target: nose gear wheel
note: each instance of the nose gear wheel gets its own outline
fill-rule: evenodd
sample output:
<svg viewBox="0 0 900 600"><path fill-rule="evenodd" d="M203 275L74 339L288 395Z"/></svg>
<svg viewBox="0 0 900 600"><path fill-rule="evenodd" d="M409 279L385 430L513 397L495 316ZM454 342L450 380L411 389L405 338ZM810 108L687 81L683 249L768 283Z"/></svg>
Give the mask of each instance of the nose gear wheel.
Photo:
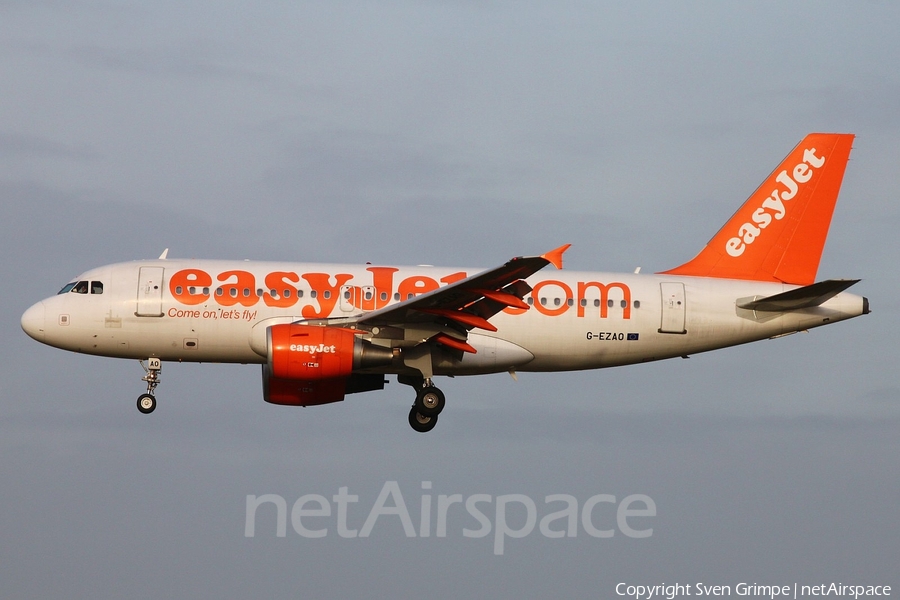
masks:
<svg viewBox="0 0 900 600"><path fill-rule="evenodd" d="M152 357L147 359L147 365L143 360L139 361L146 374L141 380L147 383L147 392L138 397L137 402L137 407L140 412L144 414L150 414L155 410L157 403L154 394L155 389L161 382L160 375L162 367L160 359Z"/></svg>

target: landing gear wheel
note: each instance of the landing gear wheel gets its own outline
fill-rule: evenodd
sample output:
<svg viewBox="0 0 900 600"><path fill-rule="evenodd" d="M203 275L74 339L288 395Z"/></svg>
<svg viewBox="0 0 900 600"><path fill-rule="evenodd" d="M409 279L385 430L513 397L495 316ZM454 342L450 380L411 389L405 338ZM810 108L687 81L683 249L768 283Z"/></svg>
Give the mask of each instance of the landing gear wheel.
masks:
<svg viewBox="0 0 900 600"><path fill-rule="evenodd" d="M438 420L438 416L425 417L419 413L415 404L411 409L409 415L409 424L416 432L425 433L431 431L436 425Z"/></svg>
<svg viewBox="0 0 900 600"><path fill-rule="evenodd" d="M143 394L137 398L137 407L140 412L144 414L150 414L155 410L157 402L154 396L150 394Z"/></svg>
<svg viewBox="0 0 900 600"><path fill-rule="evenodd" d="M432 386L428 386L422 388L418 391L414 406L415 410L424 417L437 417L443 409L445 404L445 395L436 387Z"/></svg>
<svg viewBox="0 0 900 600"><path fill-rule="evenodd" d="M156 407L156 400L153 394L156 388L160 383L160 375L162 367L161 359L157 357L149 357L145 366L143 359L140 363L146 374L141 380L147 382L147 392L138 397L137 402L137 407L140 412L144 414L152 413Z"/></svg>

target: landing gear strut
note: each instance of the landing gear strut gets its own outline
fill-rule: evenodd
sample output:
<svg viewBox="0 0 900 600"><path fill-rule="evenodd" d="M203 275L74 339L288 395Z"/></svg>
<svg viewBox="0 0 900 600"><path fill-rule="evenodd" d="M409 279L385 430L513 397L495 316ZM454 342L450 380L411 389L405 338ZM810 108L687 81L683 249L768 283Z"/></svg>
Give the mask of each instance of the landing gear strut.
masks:
<svg viewBox="0 0 900 600"><path fill-rule="evenodd" d="M434 386L430 378L399 376L399 382L413 387L416 391L416 398L409 414L409 424L415 431L423 433L430 431L436 426L438 417L445 405L445 397L441 390Z"/></svg>
<svg viewBox="0 0 900 600"><path fill-rule="evenodd" d="M141 380L147 382L147 392L138 397L137 402L137 407L140 412L144 414L152 413L155 409L157 404L154 394L155 388L160 384L161 362L160 358L148 358L146 366L143 360L139 362L147 374Z"/></svg>

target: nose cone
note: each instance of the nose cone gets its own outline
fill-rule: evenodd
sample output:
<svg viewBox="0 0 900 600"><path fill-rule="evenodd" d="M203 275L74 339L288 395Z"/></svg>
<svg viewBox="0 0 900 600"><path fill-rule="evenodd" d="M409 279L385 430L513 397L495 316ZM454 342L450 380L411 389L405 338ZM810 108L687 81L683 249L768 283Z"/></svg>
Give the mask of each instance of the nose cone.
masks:
<svg viewBox="0 0 900 600"><path fill-rule="evenodd" d="M27 335L40 342L44 342L45 328L45 306L43 302L38 302L29 308L21 317L21 326Z"/></svg>

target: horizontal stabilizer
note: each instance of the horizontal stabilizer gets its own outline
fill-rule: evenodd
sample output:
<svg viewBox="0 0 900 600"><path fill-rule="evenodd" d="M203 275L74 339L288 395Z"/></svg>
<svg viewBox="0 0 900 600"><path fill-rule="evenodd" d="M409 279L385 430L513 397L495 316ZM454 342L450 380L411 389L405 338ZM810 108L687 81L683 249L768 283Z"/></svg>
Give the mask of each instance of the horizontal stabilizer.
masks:
<svg viewBox="0 0 900 600"><path fill-rule="evenodd" d="M820 305L860 281L859 279L840 279L838 280L827 280L764 298L749 300L739 300L737 306L743 309L771 312L784 312L815 307Z"/></svg>

